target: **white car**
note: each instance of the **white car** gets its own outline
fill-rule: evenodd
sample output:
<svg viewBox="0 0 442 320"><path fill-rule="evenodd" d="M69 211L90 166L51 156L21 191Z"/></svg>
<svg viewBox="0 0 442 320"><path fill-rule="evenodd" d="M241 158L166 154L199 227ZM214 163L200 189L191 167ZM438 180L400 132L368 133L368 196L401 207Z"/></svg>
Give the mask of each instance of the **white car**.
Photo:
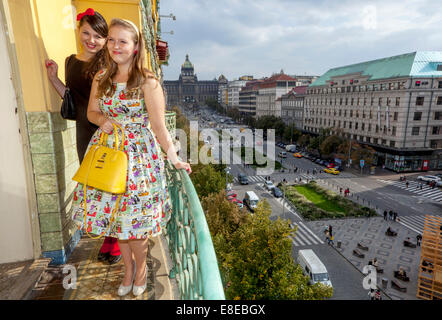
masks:
<svg viewBox="0 0 442 320"><path fill-rule="evenodd" d="M270 191L271 189L275 188L274 183L273 185L272 181L267 181L269 180L265 181L264 186L266 189Z"/></svg>
<svg viewBox="0 0 442 320"><path fill-rule="evenodd" d="M438 176L427 175L425 176L418 176L417 180L419 180L429 182L435 181L436 183L442 180L440 179L442 178L436 177Z"/></svg>

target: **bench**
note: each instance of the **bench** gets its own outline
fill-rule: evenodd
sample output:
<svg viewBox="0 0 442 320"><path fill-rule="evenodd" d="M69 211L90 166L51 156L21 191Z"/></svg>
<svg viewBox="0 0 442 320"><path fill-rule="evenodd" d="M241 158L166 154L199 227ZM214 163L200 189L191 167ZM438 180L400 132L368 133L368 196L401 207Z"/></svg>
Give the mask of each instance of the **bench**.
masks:
<svg viewBox="0 0 442 320"><path fill-rule="evenodd" d="M404 240L403 244L405 247L416 248L416 244L414 244L406 240Z"/></svg>
<svg viewBox="0 0 442 320"><path fill-rule="evenodd" d="M397 236L397 232L393 231L389 232L387 231L386 230L385 235L395 237L393 236Z"/></svg>
<svg viewBox="0 0 442 320"><path fill-rule="evenodd" d="M368 248L370 247L366 246L363 245L359 243L358 242L357 247L362 250L367 251L370 249Z"/></svg>
<svg viewBox="0 0 442 320"><path fill-rule="evenodd" d="M357 249L354 249L353 251L353 255L354 255L360 258L364 258L366 256Z"/></svg>
<svg viewBox="0 0 442 320"><path fill-rule="evenodd" d="M394 280L391 280L391 284L392 288L393 288L397 290L402 292L406 292L407 290L407 288L403 286L398 282Z"/></svg>
<svg viewBox="0 0 442 320"><path fill-rule="evenodd" d="M404 276L399 274L399 271L394 271L394 277L405 282L409 282L410 280L408 276Z"/></svg>

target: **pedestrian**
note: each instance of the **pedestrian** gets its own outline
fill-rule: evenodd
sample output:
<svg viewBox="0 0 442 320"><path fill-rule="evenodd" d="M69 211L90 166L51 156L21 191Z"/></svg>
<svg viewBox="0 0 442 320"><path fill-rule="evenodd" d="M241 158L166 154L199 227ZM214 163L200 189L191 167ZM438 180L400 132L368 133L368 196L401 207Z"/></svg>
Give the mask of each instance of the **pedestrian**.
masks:
<svg viewBox="0 0 442 320"><path fill-rule="evenodd" d="M167 159L177 170L184 169L190 174L191 170L190 164L179 160L173 143L164 121L165 106L162 87L154 74L145 68L145 47L142 34L133 22L120 19L113 19L109 26L105 65L93 78L86 119L100 127L92 137L88 146L91 150L98 144L103 132L110 135L104 143L111 148L115 138L111 133L114 129L114 125L118 124L132 143L122 145L122 151L128 155L128 168L139 166L144 170L137 171L127 170L126 180L136 188L127 188L125 193L118 196L89 186L84 194L84 184L78 183L73 191L77 198L72 205L72 215L75 222L81 228L86 228L86 233L108 236L118 239L125 270L123 280L117 292L120 297L132 292L135 297L142 294L147 288L147 265L148 243L151 238L162 234L171 216L172 204L168 189L169 182L165 170L165 160L162 154L162 149L167 155ZM88 208L95 207L94 214L88 215L89 221L85 222L84 202L89 202ZM145 192L139 194L136 185L143 185ZM149 200L153 192L158 193L154 202ZM130 147L136 143L149 148ZM105 220L110 221L106 227L102 225ZM155 219L144 219L152 216ZM152 206L144 206L149 202ZM131 108L121 108L126 105ZM140 201L132 201L139 198Z"/></svg>
<svg viewBox="0 0 442 320"><path fill-rule="evenodd" d="M422 181L420 184L420 190L422 190L423 186Z"/></svg>
<svg viewBox="0 0 442 320"><path fill-rule="evenodd" d="M342 195L342 187L340 187L340 195Z"/></svg>
<svg viewBox="0 0 442 320"><path fill-rule="evenodd" d="M375 293L374 289L370 289L369 293L368 291L368 295L370 299L370 300L374 300L375 298Z"/></svg>
<svg viewBox="0 0 442 320"><path fill-rule="evenodd" d="M386 220L388 220L387 217L387 210L384 210L384 215L383 213L384 217L384 220L388 221Z"/></svg>
<svg viewBox="0 0 442 320"><path fill-rule="evenodd" d="M393 212L393 221L396 222L397 216L398 215L397 212Z"/></svg>
<svg viewBox="0 0 442 320"><path fill-rule="evenodd" d="M393 212L391 209L389 212L389 220L393 220Z"/></svg>
<svg viewBox="0 0 442 320"><path fill-rule="evenodd" d="M409 182L407 180L406 182L406 188L410 187L409 186Z"/></svg>
<svg viewBox="0 0 442 320"><path fill-rule="evenodd" d="M374 300L382 300L382 297L379 289L377 289L375 293Z"/></svg>
<svg viewBox="0 0 442 320"><path fill-rule="evenodd" d="M106 21L100 13L90 8L83 13L81 13L76 17L79 21L78 32L80 47L80 53L71 55L65 59L65 85L58 77L58 66L56 62L50 59L45 60L48 78L52 85L56 90L59 95L63 98L68 87L74 102L76 114L75 118L76 134L76 143L77 155L80 163L82 162L90 140L98 126L88 121L87 116L87 110L91 87L93 77L104 64L105 60L105 45L108 34L108 26ZM121 254L117 239L110 237L105 237L98 254L98 261L108 261L111 265L121 261ZM96 47L92 48L87 44L92 44Z"/></svg>
<svg viewBox="0 0 442 320"><path fill-rule="evenodd" d="M416 236L417 246L421 246L420 245L422 239L422 235L419 234Z"/></svg>
<svg viewBox="0 0 442 320"><path fill-rule="evenodd" d="M329 245L330 242L330 234L328 230L328 228L325 232L325 234L326 240Z"/></svg>

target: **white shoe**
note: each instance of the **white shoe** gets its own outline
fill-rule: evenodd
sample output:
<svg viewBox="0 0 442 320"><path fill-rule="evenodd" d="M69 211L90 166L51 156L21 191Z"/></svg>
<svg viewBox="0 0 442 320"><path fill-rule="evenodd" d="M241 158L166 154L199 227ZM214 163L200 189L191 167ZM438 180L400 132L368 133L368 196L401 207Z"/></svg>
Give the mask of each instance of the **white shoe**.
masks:
<svg viewBox="0 0 442 320"><path fill-rule="evenodd" d="M145 284L141 286L139 286L133 285L133 294L134 296L138 296L140 295L146 290L147 286L147 277L148 273L147 264L146 267L146 277Z"/></svg>
<svg viewBox="0 0 442 320"><path fill-rule="evenodd" d="M119 296L124 296L128 294L131 290L133 286L133 284L135 277L136 270L135 261L134 263L134 269L131 284L128 286L123 286L122 284L120 285L118 290L117 293Z"/></svg>

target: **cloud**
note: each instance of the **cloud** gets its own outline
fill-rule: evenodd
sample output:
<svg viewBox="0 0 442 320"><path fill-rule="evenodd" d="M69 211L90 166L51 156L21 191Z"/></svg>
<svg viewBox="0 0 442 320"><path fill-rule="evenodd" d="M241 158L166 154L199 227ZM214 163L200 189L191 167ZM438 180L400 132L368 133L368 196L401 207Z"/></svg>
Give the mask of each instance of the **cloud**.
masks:
<svg viewBox="0 0 442 320"><path fill-rule="evenodd" d="M168 41L171 53L169 65L163 68L166 80L178 79L181 65L188 53L200 80L212 79L223 73L230 81L246 73L258 77L267 76L282 69L289 74L311 74L320 75L334 67L420 50L442 50L442 35L439 31L442 20L442 5L439 1L423 0L366 1L358 0L351 1L323 0L275 0L271 1L257 0L169 0L160 2L161 14L166 15L172 12L177 17L176 21L163 18L161 28L164 31L174 30L174 35L164 34L163 38Z"/></svg>

